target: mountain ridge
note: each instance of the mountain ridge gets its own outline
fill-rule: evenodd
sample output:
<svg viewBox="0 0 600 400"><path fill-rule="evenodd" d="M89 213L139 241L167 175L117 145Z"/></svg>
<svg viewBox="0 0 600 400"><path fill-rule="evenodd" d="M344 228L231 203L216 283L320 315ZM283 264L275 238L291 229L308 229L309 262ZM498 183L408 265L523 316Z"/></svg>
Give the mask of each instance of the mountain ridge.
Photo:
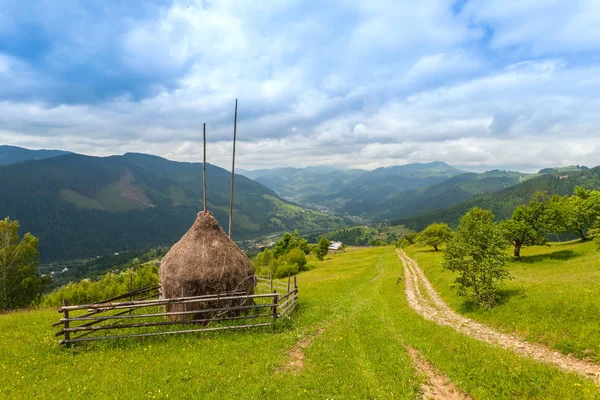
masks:
<svg viewBox="0 0 600 400"><path fill-rule="evenodd" d="M0 200L0 217L8 216L21 222L21 232L29 232L40 238L40 250L43 261L62 260L100 255L125 250L154 246L170 245L181 237L193 223L196 213L202 209L202 163L181 163L138 153L128 153L121 156L97 157L73 154L0 166ZM280 198L274 191L246 177L236 175L236 185L233 228L234 239L241 240L285 230L297 229L302 233L310 234L320 231L324 232L348 224L344 219L305 209ZM228 224L229 196L231 173L221 168L207 163L207 187L208 208L224 227Z"/></svg>
<svg viewBox="0 0 600 400"><path fill-rule="evenodd" d="M592 190L600 190L600 166L567 173L563 172L548 173L533 177L517 185L494 192L474 197L449 207L438 209L408 218L402 218L395 220L393 224L403 224L412 229L419 230L434 222L443 222L455 227L462 216L470 209L475 206L491 210L499 221L510 218L513 210L519 205L529 202L534 194L540 190L549 194L567 195L572 194L577 185Z"/></svg>
<svg viewBox="0 0 600 400"><path fill-rule="evenodd" d="M33 160L37 160L55 157L68 154L74 154L71 152L60 150L47 150L49 149L33 150L16 146L4 145L0 145L0 165L8 165Z"/></svg>

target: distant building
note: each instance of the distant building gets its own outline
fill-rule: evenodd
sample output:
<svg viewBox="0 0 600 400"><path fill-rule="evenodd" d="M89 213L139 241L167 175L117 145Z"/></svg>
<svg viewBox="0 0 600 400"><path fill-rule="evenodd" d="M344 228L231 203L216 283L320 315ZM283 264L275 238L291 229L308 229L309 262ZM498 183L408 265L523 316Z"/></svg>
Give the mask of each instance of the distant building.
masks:
<svg viewBox="0 0 600 400"><path fill-rule="evenodd" d="M341 242L332 242L328 248L329 250L334 251L340 250L343 245L343 243Z"/></svg>

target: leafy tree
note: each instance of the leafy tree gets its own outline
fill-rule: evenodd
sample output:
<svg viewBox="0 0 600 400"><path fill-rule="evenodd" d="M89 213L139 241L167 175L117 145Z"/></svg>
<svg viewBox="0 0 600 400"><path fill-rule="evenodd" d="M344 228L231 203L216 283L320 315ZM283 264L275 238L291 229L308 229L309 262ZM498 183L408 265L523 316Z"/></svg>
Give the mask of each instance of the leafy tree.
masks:
<svg viewBox="0 0 600 400"><path fill-rule="evenodd" d="M571 233L577 236L583 241L587 240L587 231L600 214L600 192L595 190L591 191L578 186L572 196L567 196L561 197L557 196L553 196L551 200L551 205L560 217L559 224L562 231Z"/></svg>
<svg viewBox="0 0 600 400"><path fill-rule="evenodd" d="M0 310L5 311L11 309L27 306L40 297L43 287L43 282L38 272L39 259L38 244L38 239L27 232L21 240L18 233L19 227L18 221L11 221L8 217L0 222Z"/></svg>
<svg viewBox="0 0 600 400"><path fill-rule="evenodd" d="M306 262L306 254L310 253L308 242L304 239L301 239L297 231L292 234L287 231L276 244L272 250L267 249L257 254L253 261L254 268L256 273L272 273L275 278L286 277L295 274L302 270L305 270Z"/></svg>
<svg viewBox="0 0 600 400"><path fill-rule="evenodd" d="M372 239L369 243L369 245L374 247L385 246L389 244L384 240L379 238L378 238L374 238L376 239Z"/></svg>
<svg viewBox="0 0 600 400"><path fill-rule="evenodd" d="M404 239L406 239L409 243L410 244L415 244L415 241L418 235L419 234L415 232L411 232L404 235Z"/></svg>
<svg viewBox="0 0 600 400"><path fill-rule="evenodd" d="M449 242L445 252L443 264L445 268L459 274L455 282L461 295L466 295L479 307L492 307L496 302L498 298L496 291L498 285L503 279L508 278L509 274L505 267L506 257L504 250L507 245L502 231L498 224L494 223L494 216L492 212L475 207L462 217L454 238Z"/></svg>
<svg viewBox="0 0 600 400"><path fill-rule="evenodd" d="M547 243L547 235L551 226L550 217L547 211L546 203L542 201L533 200L527 205L519 205L513 212L512 218L501 223L505 238L514 246L514 258L520 258L520 251L523 246L543 245Z"/></svg>
<svg viewBox="0 0 600 400"><path fill-rule="evenodd" d="M319 260L323 260L324 258L328 253L328 249L331 244L329 240L325 238L321 238L316 248L315 253L317 257Z"/></svg>
<svg viewBox="0 0 600 400"><path fill-rule="evenodd" d="M304 252L305 256L306 255L310 253L308 242L305 238L301 238L303 239L298 240L296 249L297 248Z"/></svg>
<svg viewBox="0 0 600 400"><path fill-rule="evenodd" d="M405 238L401 238L403 239L397 242L396 243L396 248L401 248L403 249L409 246L410 246L411 243Z"/></svg>
<svg viewBox="0 0 600 400"><path fill-rule="evenodd" d="M261 252L256 256L254 260L254 264L255 266L264 267L268 266L271 260L274 258L273 251L268 249L265 249L265 250Z"/></svg>
<svg viewBox="0 0 600 400"><path fill-rule="evenodd" d="M416 237L415 242L432 246L437 252L439 247L443 244L448 242L453 236L453 231L447 224L443 223L433 223L424 230Z"/></svg>
<svg viewBox="0 0 600 400"><path fill-rule="evenodd" d="M293 235L287 231L278 242L277 241L273 250L275 258L279 258L287 254L293 249L297 247L298 241L298 237Z"/></svg>
<svg viewBox="0 0 600 400"><path fill-rule="evenodd" d="M307 263L306 257L304 253L301 249L297 248L292 250L286 255L283 258L284 263L293 264L299 265L298 266L299 271L303 271Z"/></svg>
<svg viewBox="0 0 600 400"><path fill-rule="evenodd" d="M596 242L597 248L600 252L600 217L597 217L593 227L589 232L590 235L595 236L594 241L595 244Z"/></svg>

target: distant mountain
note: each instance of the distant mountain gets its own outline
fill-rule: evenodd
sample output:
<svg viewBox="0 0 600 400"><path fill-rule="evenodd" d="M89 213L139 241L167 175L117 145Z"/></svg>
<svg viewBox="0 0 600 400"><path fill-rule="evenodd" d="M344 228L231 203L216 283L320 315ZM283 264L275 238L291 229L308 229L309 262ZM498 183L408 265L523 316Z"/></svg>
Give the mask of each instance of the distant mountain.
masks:
<svg viewBox="0 0 600 400"><path fill-rule="evenodd" d="M45 261L94 256L117 251L172 244L192 225L196 214L202 207L202 164L174 162L155 156L128 153L122 156L94 157L72 154L40 160L24 162L0 167L0 218L7 216L20 221L23 232L30 232L39 238L41 257ZM276 193L257 182L239 175L236 180L233 237L238 240L285 230L298 229L303 235L331 231L347 224L342 218L304 209L280 198ZM222 225L227 226L230 183L230 172L207 163L208 206Z"/></svg>
<svg viewBox="0 0 600 400"><path fill-rule="evenodd" d="M367 171L358 169L344 170L340 170L328 167L308 167L304 168L285 168L267 169L251 171L240 171L241 174L263 184L273 190L281 196L297 202L303 203L308 196L334 192L342 189L344 185L353 180L366 173Z"/></svg>
<svg viewBox="0 0 600 400"><path fill-rule="evenodd" d="M478 195L493 192L516 185L531 177L529 175L517 172L494 170L482 173L466 173L452 177L434 185L394 194L380 200L368 203L358 200L352 200L346 203L343 210L351 215L360 215L367 212L371 213L371 218L377 220L401 218L450 206Z"/></svg>
<svg viewBox="0 0 600 400"><path fill-rule="evenodd" d="M551 168L546 168L539 171L538 174L543 174L560 173L564 173L582 171L589 170L589 168L585 166L581 166L578 165L574 166L559 167Z"/></svg>
<svg viewBox="0 0 600 400"><path fill-rule="evenodd" d="M0 165L7 165L32 160L37 160L49 158L68 154L72 154L72 153L60 150L32 150L14 146L0 145Z"/></svg>
<svg viewBox="0 0 600 400"><path fill-rule="evenodd" d="M534 194L539 191L545 191L549 194L567 195L572 194L576 186L582 186L588 189L600 190L600 166L595 168L569 172L559 172L542 174L528 179L517 185L495 192L477 196L452 206L424 213L415 217L397 220L393 224L403 224L415 230L420 230L434 222L444 222L457 227L459 219L474 206L492 210L499 220L510 218L514 209L519 205L529 202Z"/></svg>
<svg viewBox="0 0 600 400"><path fill-rule="evenodd" d="M376 169L372 171L367 171L343 183L340 190L306 196L301 203L319 205L334 210L338 213L360 216L371 219L376 219L385 212L387 207L385 203L396 196L401 196L402 193L417 190L437 184L465 172L441 162L434 162L426 164L413 164Z"/></svg>
<svg viewBox="0 0 600 400"><path fill-rule="evenodd" d="M452 177L466 172L439 161L428 163L414 163L400 166L382 167L369 172L366 176L370 178L388 176L397 176L409 178L420 178L443 177Z"/></svg>
<svg viewBox="0 0 600 400"><path fill-rule="evenodd" d="M402 192L434 185L454 176L465 172L442 162L423 163L419 163L381 168L370 171L357 169L345 170L340 170L327 167L285 168L242 172L246 175L272 189L280 195L305 205L331 210L340 213L351 213L357 211L357 215L371 215L370 211L366 209L371 204L385 200L389 197ZM352 212L345 205L350 202L367 205L364 210L358 210L354 207Z"/></svg>

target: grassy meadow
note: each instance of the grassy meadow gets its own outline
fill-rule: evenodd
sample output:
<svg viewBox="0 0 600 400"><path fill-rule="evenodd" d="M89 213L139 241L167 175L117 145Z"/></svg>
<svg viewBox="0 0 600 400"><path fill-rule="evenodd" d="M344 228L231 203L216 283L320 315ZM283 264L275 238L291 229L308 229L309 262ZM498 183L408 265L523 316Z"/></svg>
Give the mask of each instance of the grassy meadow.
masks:
<svg viewBox="0 0 600 400"><path fill-rule="evenodd" d="M392 247L375 247L344 252L329 256L314 269L299 275L299 310L289 321L281 321L278 327L244 331L194 334L166 337L90 343L69 349L58 346L51 324L60 317L55 310L35 310L0 315L0 398L82 398L215 399L230 398L253 399L327 398L340 399L412 399L421 397L419 386L423 378L413 368L406 346L412 346L459 387L476 399L600 399L600 392L592 382L477 341L423 319L409 308L405 298L402 267ZM570 274L567 269L582 269L576 275L584 279L579 286L592 290L591 267L578 264L578 260L592 257L587 248L567 245L559 250L574 251L577 255L553 269L551 259L542 257L512 268L515 277L527 276L516 273L515 268L522 268L532 278L531 287L550 273L557 277ZM442 290L452 278L438 271L436 255L417 249L411 249L445 297L455 306L460 305L449 290ZM525 285L526 301L541 303L539 308L526 311L532 315L519 318L546 320L538 314L550 296L533 289L517 279L514 284ZM304 368L299 371L286 368L299 341L312 340L304 350ZM573 291L553 292L556 301L571 305ZM504 308L521 298L514 295L496 311L498 320L502 319ZM489 323L495 320L490 316L476 315ZM600 300L590 297L586 307ZM525 253L533 258L536 248ZM592 339L587 338L584 346L591 346ZM586 298L582 291L575 299Z"/></svg>
<svg viewBox="0 0 600 400"><path fill-rule="evenodd" d="M523 247L521 260L509 262L508 268L513 278L502 285L500 305L489 310L474 310L464 298L459 297L451 287L456 275L448 271L444 271L441 265L443 254L424 247L411 246L406 252L416 260L434 286L453 309L472 318L505 332L515 333L529 341L543 343L566 354L571 353L577 357L600 363L600 253L593 242L577 242L553 243L549 246Z"/></svg>

